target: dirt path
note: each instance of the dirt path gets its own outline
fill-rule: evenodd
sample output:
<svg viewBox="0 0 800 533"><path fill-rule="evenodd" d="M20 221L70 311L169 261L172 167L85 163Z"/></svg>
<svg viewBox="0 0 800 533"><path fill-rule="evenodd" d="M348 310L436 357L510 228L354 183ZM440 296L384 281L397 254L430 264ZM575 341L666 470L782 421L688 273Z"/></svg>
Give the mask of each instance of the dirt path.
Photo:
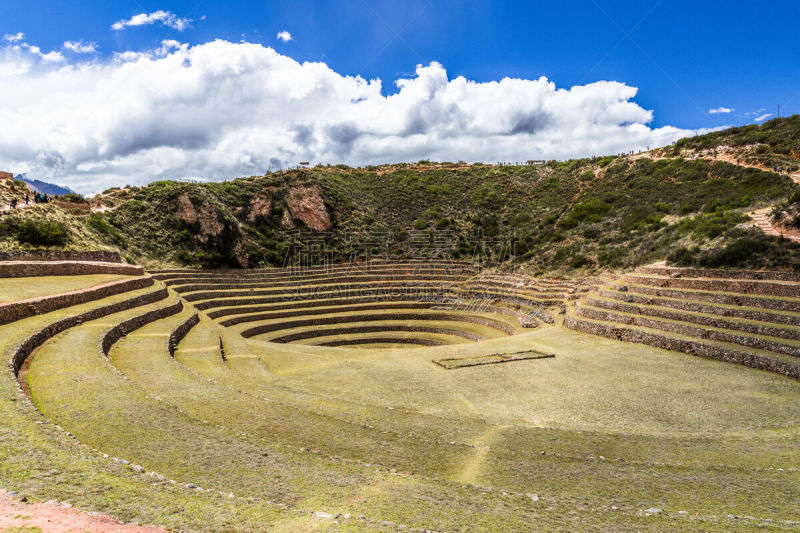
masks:
<svg viewBox="0 0 800 533"><path fill-rule="evenodd" d="M43 532L52 533L82 532L97 533L162 533L168 531L164 528L151 526L142 526L125 524L117 519L106 514L82 512L72 508L66 504L62 504L54 501L45 503L26 503L0 489L0 531L15 528L26 531L33 531L36 527Z"/></svg>
<svg viewBox="0 0 800 533"><path fill-rule="evenodd" d="M0 211L13 211L32 208L35 206L39 205L32 202L25 206L24 200L17 205L15 209L12 209L10 205L7 204L0 206Z"/></svg>
<svg viewBox="0 0 800 533"><path fill-rule="evenodd" d="M730 164L764 171L773 172L773 169L762 166L750 164L736 159L735 157L722 153L724 154L719 154L715 157L711 157L703 155L697 155L694 159L702 159L710 162L719 161L725 162ZM649 152L644 152L630 156L629 158L633 160L644 158L648 158L653 160L674 159L682 156L654 156ZM788 175L794 182L800 184L800 172L796 172Z"/></svg>

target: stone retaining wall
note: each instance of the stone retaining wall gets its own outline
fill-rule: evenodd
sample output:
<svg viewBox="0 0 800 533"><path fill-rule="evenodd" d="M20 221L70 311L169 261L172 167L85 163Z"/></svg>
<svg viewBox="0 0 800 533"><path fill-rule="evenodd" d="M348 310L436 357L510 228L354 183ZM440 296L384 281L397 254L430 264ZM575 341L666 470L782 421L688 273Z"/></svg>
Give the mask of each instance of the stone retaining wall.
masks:
<svg viewBox="0 0 800 533"><path fill-rule="evenodd" d="M66 210L71 209L75 209L87 212L91 212L91 207L88 203L84 203L68 202L57 200L52 200L50 203L62 209Z"/></svg>
<svg viewBox="0 0 800 533"><path fill-rule="evenodd" d="M334 309L329 309L325 307L310 309L290 310L283 310L236 317L219 322L223 326L230 326L246 322L260 321L325 314L338 313L357 313L363 311L387 310L394 309L429 309L433 304L425 302L390 302L388 303L378 303L373 305L357 306L349 305L339 306ZM236 314L246 315L247 311L240 311ZM263 307L255 311L263 311Z"/></svg>
<svg viewBox="0 0 800 533"><path fill-rule="evenodd" d="M345 346L382 343L383 344L408 344L422 346L441 346L446 344L442 341L431 339L400 337L396 338L392 337L375 337L373 338L356 339L331 341L318 344L315 346L326 346L330 347Z"/></svg>
<svg viewBox="0 0 800 533"><path fill-rule="evenodd" d="M103 337L101 343L103 353L107 356L112 346L120 339L124 336L153 322L169 317L181 312L184 307L183 301L179 299L176 303L147 312L117 324L107 331Z"/></svg>
<svg viewBox="0 0 800 533"><path fill-rule="evenodd" d="M571 290L560 290L549 287L528 287L514 288L483 283L468 282L463 286L463 290L468 291L474 290L481 291L489 291L501 294L522 295L529 295L535 297L545 297L565 299Z"/></svg>
<svg viewBox="0 0 800 533"><path fill-rule="evenodd" d="M419 332L440 334L460 337L475 342L479 342L483 340L482 336L460 330L445 328L401 324L397 325L369 326L362 326L346 328L337 328L324 330L320 329L290 334L268 340L270 342L287 343L292 341L301 340L318 337L367 333L383 333L391 331Z"/></svg>
<svg viewBox="0 0 800 533"><path fill-rule="evenodd" d="M262 296L250 291L228 291L192 293L184 295L184 299L191 302L202 300L213 300L210 302L200 302L195 306L199 309L204 309L221 306L217 302L226 300L252 298L252 303L274 303L291 301L345 298L374 295L388 300L430 298L440 297L444 294L450 294L449 290L441 286L407 285L383 286L376 288L364 288L356 289L345 287L339 289L322 292L311 291L283 293L277 296L271 296L269 292Z"/></svg>
<svg viewBox="0 0 800 533"><path fill-rule="evenodd" d="M176 349L178 345L185 337L191 329L199 323L199 317L198 313L194 313L185 321L181 324L170 334L168 347L170 355L174 358Z"/></svg>
<svg viewBox="0 0 800 533"><path fill-rule="evenodd" d="M466 294L470 297L480 296L503 300L512 303L523 305L547 307L559 305L564 302L564 298L551 299L530 297L526 297L522 295L510 293L499 293L492 291L487 291L469 290L463 289L460 296L464 297Z"/></svg>
<svg viewBox="0 0 800 533"><path fill-rule="evenodd" d="M379 277L353 277L325 278L317 280L301 281L290 281L270 283L252 282L246 282L219 284L193 284L183 285L167 282L175 291L182 294L190 292L216 290L257 289L272 289L272 292L301 292L296 289L307 290L317 290L321 287L335 287L353 284L364 285L370 283L388 287L392 282L403 282L409 284L416 284L424 282L433 282L437 281L447 286L453 285L458 281L451 277L421 276L383 276Z"/></svg>
<svg viewBox="0 0 800 533"><path fill-rule="evenodd" d="M686 278L668 278L646 277L625 274L620 277L624 282L629 283L661 287L712 291L733 292L747 294L757 294L784 297L800 297L800 284L776 281L706 279Z"/></svg>
<svg viewBox="0 0 800 533"><path fill-rule="evenodd" d="M30 250L26 251L22 251L0 252L0 261L84 261L114 263L121 263L122 261L119 253L111 251L73 251L51 250Z"/></svg>
<svg viewBox="0 0 800 533"><path fill-rule="evenodd" d="M698 292L688 293L683 290L643 286L629 286L629 294L633 293L679 299L691 299L726 305L736 306L753 307L800 313L800 300L786 300L744 295L738 294L734 295L715 292Z"/></svg>
<svg viewBox="0 0 800 533"><path fill-rule="evenodd" d="M670 332L691 337L729 343L800 357L800 346L791 345L767 339L737 334L732 332L713 330L695 326L688 323L676 323L653 319L639 315L627 315L621 316L615 313L587 307L579 306L576 311L581 316L595 320L619 323Z"/></svg>
<svg viewBox="0 0 800 533"><path fill-rule="evenodd" d="M191 275L210 273L214 275L228 275L233 276L269 273L274 273L281 276L292 275L298 275L302 276L314 273L323 273L336 271L353 272L368 272L375 269L392 270L404 269L419 272L435 270L470 272L476 272L480 267L468 262L452 262L446 261L434 262L390 262L375 261L367 263L346 263L320 266L256 269L251 270L223 269L211 270L195 269L168 269L152 270L151 274L156 275L193 274Z"/></svg>
<svg viewBox="0 0 800 533"><path fill-rule="evenodd" d="M51 262L0 262L0 278L9 278L55 276L114 274L134 276L141 276L144 272L143 267L118 263L84 262L62 261L55 261Z"/></svg>
<svg viewBox="0 0 800 533"><path fill-rule="evenodd" d="M649 345L657 348L682 352L697 356L735 363L754 368L784 375L796 379L800 379L800 366L763 356L712 345L689 339L676 339L650 332L607 324L599 323L587 320L568 314L563 323L567 328L593 335L602 336L620 341Z"/></svg>
<svg viewBox="0 0 800 533"><path fill-rule="evenodd" d="M738 307L726 307L687 300L681 300L662 297L642 295L630 292L619 292L608 290L600 290L599 294L603 297L635 304L658 306L693 312L739 318L764 322L776 323L800 327L800 316L791 315ZM731 303L722 305L737 305ZM800 301L797 306L800 308Z"/></svg>
<svg viewBox="0 0 800 533"><path fill-rule="evenodd" d="M783 328L764 324L731 320L715 315L688 315L684 312L660 308L645 307L616 301L603 300L595 298L586 298L585 303L590 306L625 313L636 314L676 321L682 321L709 327L735 330L757 335L769 336L800 341L800 329Z"/></svg>
<svg viewBox="0 0 800 533"><path fill-rule="evenodd" d="M505 333L512 336L517 332L509 325L495 320L479 316L441 313L387 313L373 314L366 313L346 316L325 317L293 320L260 325L246 330L241 333L245 338L260 334L294 328L361 322L386 321L407 321L411 320L424 321L446 321L472 323L488 327ZM255 320L244 320L241 322L255 321Z"/></svg>
<svg viewBox="0 0 800 533"><path fill-rule="evenodd" d="M47 325L46 327L26 339L13 351L9 366L12 372L16 378L26 358L36 349L49 339L62 332L85 322L159 301L168 297L168 291L165 287L158 290L127 300L96 308L80 314L65 318Z"/></svg>
<svg viewBox="0 0 800 533"><path fill-rule="evenodd" d="M206 282L215 280L224 281L246 280L251 281L268 281L272 280L289 281L308 280L382 274L392 276L404 275L411 276L444 276L454 279L464 280L468 278L469 274L462 271L455 271L448 269L404 269L400 268L390 269L379 269L355 270L340 269L325 271L316 271L312 273L300 271L282 270L266 273L259 271L242 271L238 273L224 274L202 271L198 271L190 273L167 273L149 272L157 279L173 283Z"/></svg>
<svg viewBox="0 0 800 533"><path fill-rule="evenodd" d="M778 271L744 270L704 269L661 266L641 266L636 269L635 272L652 275L671 276L677 275L681 277L694 278L712 278L785 281L800 282L800 273Z"/></svg>
<svg viewBox="0 0 800 533"><path fill-rule="evenodd" d="M13 322L39 314L47 313L55 310L80 304L118 294L144 288L154 284L154 280L148 276L133 279L110 283L96 287L50 296L43 297L0 305L0 325Z"/></svg>
<svg viewBox="0 0 800 533"><path fill-rule="evenodd" d="M252 305L252 299L232 300L227 300L225 305L234 306L246 306L248 307L230 308L225 308L208 312L207 315L211 318L215 319L223 316L272 311L288 310L329 306L338 306L378 302L386 302L387 300L376 296L344 299L297 301L279 304ZM417 303L421 306L430 307L435 304L427 302L411 302ZM202 306L206 303L213 303L211 302L203 302L196 305L197 309L208 309Z"/></svg>

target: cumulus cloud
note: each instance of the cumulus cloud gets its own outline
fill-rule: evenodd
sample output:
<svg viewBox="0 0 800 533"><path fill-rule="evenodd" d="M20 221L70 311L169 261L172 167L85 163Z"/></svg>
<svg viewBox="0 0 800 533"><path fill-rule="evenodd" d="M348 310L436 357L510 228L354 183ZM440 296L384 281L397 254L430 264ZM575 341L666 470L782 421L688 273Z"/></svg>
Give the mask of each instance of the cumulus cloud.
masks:
<svg viewBox="0 0 800 533"><path fill-rule="evenodd" d="M291 34L291 33L285 30L278 32L276 38L284 42L288 42L294 39Z"/></svg>
<svg viewBox="0 0 800 533"><path fill-rule="evenodd" d="M711 114L725 114L733 112L734 110L733 108L721 107L716 107L718 108L713 108L709 110L710 115Z"/></svg>
<svg viewBox="0 0 800 533"><path fill-rule="evenodd" d="M462 77L450 78L441 64L418 65L414 74L395 81L394 94L384 95L381 80L342 75L320 62L301 63L259 44L216 41L194 46L166 40L157 51L116 54L113 60L49 65L23 54L0 54L0 91L6 105L0 107L4 133L0 138L0 167L44 179L52 179L83 192L99 191L111 185L140 184L154 180L196 176L219 179L256 174L306 161L357 165L416 160L517 161L607 154L663 145L694 132L669 126L649 127L654 115L634 102L637 88L610 80L562 89L546 78L475 82Z"/></svg>
<svg viewBox="0 0 800 533"><path fill-rule="evenodd" d="M64 61L64 56L58 51L53 51L45 53L37 46L28 44L27 42L21 42L21 43L13 45L12 50L16 51L25 50L37 57L42 61L46 63L59 63Z"/></svg>
<svg viewBox="0 0 800 533"><path fill-rule="evenodd" d="M119 31L131 26L151 25L157 22L174 29L178 31L183 31L190 26L192 20L187 18L182 18L168 11L159 10L151 13L144 13L138 14L126 20L120 20L111 25L111 29Z"/></svg>
<svg viewBox="0 0 800 533"><path fill-rule="evenodd" d="M77 54L94 53L97 49L97 44L93 42L86 42L82 39L78 41L64 41L63 48Z"/></svg>
<svg viewBox="0 0 800 533"><path fill-rule="evenodd" d="M19 33L13 34L7 34L3 36L2 41L9 43L13 43L21 41L24 37L24 33L20 32Z"/></svg>
<svg viewBox="0 0 800 533"><path fill-rule="evenodd" d="M766 113L754 118L754 121L757 122L761 122L772 116L772 114L770 113Z"/></svg>

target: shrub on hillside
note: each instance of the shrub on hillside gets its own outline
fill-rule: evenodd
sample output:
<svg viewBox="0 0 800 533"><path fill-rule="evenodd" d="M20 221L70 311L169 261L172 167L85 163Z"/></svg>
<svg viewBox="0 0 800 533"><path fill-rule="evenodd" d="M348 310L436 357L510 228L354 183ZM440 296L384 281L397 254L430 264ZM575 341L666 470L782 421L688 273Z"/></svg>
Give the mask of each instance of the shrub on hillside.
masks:
<svg viewBox="0 0 800 533"><path fill-rule="evenodd" d="M708 268L738 267L751 268L757 263L761 262L756 260L764 254L769 251L770 247L766 242L749 238L742 238L731 243L721 249L715 250L701 256L698 261L699 265Z"/></svg>
<svg viewBox="0 0 800 533"><path fill-rule="evenodd" d="M15 232L15 237L20 243L36 245L53 246L59 246L65 244L67 240L67 231L65 226L59 223L44 221L25 220L18 225Z"/></svg>
<svg viewBox="0 0 800 533"><path fill-rule="evenodd" d="M613 209L611 205L597 198L593 198L584 202L576 204L568 215L561 221L560 226L567 229L576 227L582 223L599 221Z"/></svg>
<svg viewBox="0 0 800 533"><path fill-rule="evenodd" d="M69 203L86 203L86 200L80 194L74 193L68 193L68 194L57 196L58 200Z"/></svg>

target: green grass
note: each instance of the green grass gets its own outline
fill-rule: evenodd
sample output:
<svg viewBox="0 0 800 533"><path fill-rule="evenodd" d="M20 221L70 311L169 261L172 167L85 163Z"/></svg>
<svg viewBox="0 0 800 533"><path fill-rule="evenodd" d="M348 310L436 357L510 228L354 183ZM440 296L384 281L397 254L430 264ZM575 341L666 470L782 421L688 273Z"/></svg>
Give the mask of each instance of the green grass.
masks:
<svg viewBox="0 0 800 533"><path fill-rule="evenodd" d="M95 275L55 276L37 277L35 283L30 282L28 278L0 278L0 303L5 303L81 290L101 285L132 278L129 276L110 274L99 274Z"/></svg>
<svg viewBox="0 0 800 533"><path fill-rule="evenodd" d="M344 530L377 530L382 520L441 531L544 529L641 531L674 529L749 530L755 522L725 518L729 514L773 519L774 528L791 527L800 490L792 469L800 468L796 443L800 433L800 384L779 376L714 361L580 334L557 326L466 344L425 348L361 349L275 344L246 339L204 317L179 345L174 360L166 350L169 333L194 312L193 308L130 333L113 347L108 362L98 347L102 334L119 321L174 302L175 295L166 301L82 324L57 336L36 353L28 378L37 405L88 449L42 420L16 396L8 373L0 379L0 485L43 499L57 498L87 509L111 512L122 518L192 530L292 531L334 528L334 523L267 503L266 499L302 509L365 515L372 521L346 520L337 527ZM480 366L448 373L430 359L475 358L529 350L555 354L555 358ZM0 352L8 353L16 342L49 322L98 304L88 304L0 327ZM90 451L91 447L178 480L177 486L158 481ZM213 491L191 491L179 486L189 481ZM661 507L662 513L646 516L643 509ZM222 336L227 361L218 349Z"/></svg>

